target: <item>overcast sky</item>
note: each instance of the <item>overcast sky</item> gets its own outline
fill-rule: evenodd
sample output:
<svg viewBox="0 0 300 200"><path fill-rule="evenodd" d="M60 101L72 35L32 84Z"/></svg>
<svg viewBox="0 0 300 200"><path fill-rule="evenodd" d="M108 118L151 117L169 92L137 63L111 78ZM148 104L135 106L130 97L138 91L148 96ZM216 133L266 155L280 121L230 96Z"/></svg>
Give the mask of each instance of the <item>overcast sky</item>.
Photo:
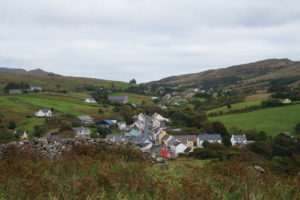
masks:
<svg viewBox="0 0 300 200"><path fill-rule="evenodd" d="M0 66L30 69L39 68L63 75L91 77L114 80L128 81L134 77L139 83L155 80L169 76L202 71L208 69L224 67L271 58L289 58L293 60L300 60L300 0L211 0L207 1L195 0L0 0Z"/></svg>

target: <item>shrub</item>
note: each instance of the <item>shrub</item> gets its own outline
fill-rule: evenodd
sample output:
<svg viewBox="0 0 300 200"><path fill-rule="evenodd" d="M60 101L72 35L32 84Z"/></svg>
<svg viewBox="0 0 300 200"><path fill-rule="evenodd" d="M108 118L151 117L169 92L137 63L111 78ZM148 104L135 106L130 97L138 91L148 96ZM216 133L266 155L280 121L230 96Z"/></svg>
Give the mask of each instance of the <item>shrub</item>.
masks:
<svg viewBox="0 0 300 200"><path fill-rule="evenodd" d="M12 119L10 122L9 120L8 127L7 125L8 129L11 129L12 130L16 128L16 124Z"/></svg>
<svg viewBox="0 0 300 200"><path fill-rule="evenodd" d="M264 158L270 158L272 155L272 150L269 144L265 142L261 141L259 142L255 142L251 144L246 145L246 148L251 151L259 155Z"/></svg>

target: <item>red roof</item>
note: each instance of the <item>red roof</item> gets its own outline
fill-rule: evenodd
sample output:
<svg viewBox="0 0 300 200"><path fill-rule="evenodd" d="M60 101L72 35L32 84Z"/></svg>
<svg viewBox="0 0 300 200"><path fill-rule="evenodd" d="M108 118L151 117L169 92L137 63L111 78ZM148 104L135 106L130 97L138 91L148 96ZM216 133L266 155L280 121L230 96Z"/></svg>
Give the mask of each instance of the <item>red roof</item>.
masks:
<svg viewBox="0 0 300 200"><path fill-rule="evenodd" d="M168 153L168 151L164 149L160 151L161 156L162 154L166 159L170 153L169 151Z"/></svg>

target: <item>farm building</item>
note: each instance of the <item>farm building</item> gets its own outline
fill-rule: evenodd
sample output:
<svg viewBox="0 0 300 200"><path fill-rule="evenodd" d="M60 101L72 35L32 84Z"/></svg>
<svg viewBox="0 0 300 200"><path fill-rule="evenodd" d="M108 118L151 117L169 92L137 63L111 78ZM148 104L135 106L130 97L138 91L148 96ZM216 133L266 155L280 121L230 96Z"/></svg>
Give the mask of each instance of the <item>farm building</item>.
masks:
<svg viewBox="0 0 300 200"><path fill-rule="evenodd" d="M22 90L20 89L10 89L9 92L9 94L22 94Z"/></svg>
<svg viewBox="0 0 300 200"><path fill-rule="evenodd" d="M117 123L116 120L102 120L104 121L100 121L95 123L97 126L108 127L109 127L116 124Z"/></svg>
<svg viewBox="0 0 300 200"><path fill-rule="evenodd" d="M94 123L93 119L91 118L93 117L87 116L78 116L77 118L84 124L90 124Z"/></svg>
<svg viewBox="0 0 300 200"><path fill-rule="evenodd" d="M76 135L81 136L86 135L90 135L91 133L90 129L85 127L77 127L72 129L76 132Z"/></svg>
<svg viewBox="0 0 300 200"><path fill-rule="evenodd" d="M97 103L97 101L93 98L88 98L84 101L87 103Z"/></svg>
<svg viewBox="0 0 300 200"><path fill-rule="evenodd" d="M40 117L51 117L52 115L52 114L51 110L47 109L42 109L35 113L35 116Z"/></svg>
<svg viewBox="0 0 300 200"><path fill-rule="evenodd" d="M210 143L220 143L221 145L221 141L222 139L220 134L200 134L199 136L198 134L197 142L197 146L199 147L203 147L202 145L204 141L208 141Z"/></svg>
<svg viewBox="0 0 300 200"><path fill-rule="evenodd" d="M238 145L242 146L246 144L247 142L246 136L244 135L232 135L231 140L232 145L238 144Z"/></svg>
<svg viewBox="0 0 300 200"><path fill-rule="evenodd" d="M109 100L113 102L119 103L120 104L124 104L128 103L128 96L109 96L108 99Z"/></svg>

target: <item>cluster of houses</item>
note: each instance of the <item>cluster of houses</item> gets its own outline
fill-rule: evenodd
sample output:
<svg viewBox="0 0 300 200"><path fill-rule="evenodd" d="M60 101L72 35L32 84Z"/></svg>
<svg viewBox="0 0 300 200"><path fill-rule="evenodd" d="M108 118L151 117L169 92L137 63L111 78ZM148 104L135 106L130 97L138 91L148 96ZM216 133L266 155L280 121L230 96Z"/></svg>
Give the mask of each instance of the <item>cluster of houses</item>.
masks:
<svg viewBox="0 0 300 200"><path fill-rule="evenodd" d="M180 154L185 154L191 152L196 148L203 148L203 142L206 141L210 143L222 143L222 139L220 134L209 134L189 135L169 135L167 132L168 128L165 123L169 121L169 119L163 117L159 114L155 113L148 121L147 116L141 113L140 115L134 116L135 122L127 128L129 129L124 128L125 132L120 134L109 134L106 139L109 141L119 143L125 142L126 143L132 143L140 146L141 150L153 153L157 153L161 154L166 157L176 157ZM233 145L238 145L242 146L248 143L245 135L232 135L231 141ZM147 124L150 120L151 127ZM146 133L147 129L149 129L149 134Z"/></svg>

